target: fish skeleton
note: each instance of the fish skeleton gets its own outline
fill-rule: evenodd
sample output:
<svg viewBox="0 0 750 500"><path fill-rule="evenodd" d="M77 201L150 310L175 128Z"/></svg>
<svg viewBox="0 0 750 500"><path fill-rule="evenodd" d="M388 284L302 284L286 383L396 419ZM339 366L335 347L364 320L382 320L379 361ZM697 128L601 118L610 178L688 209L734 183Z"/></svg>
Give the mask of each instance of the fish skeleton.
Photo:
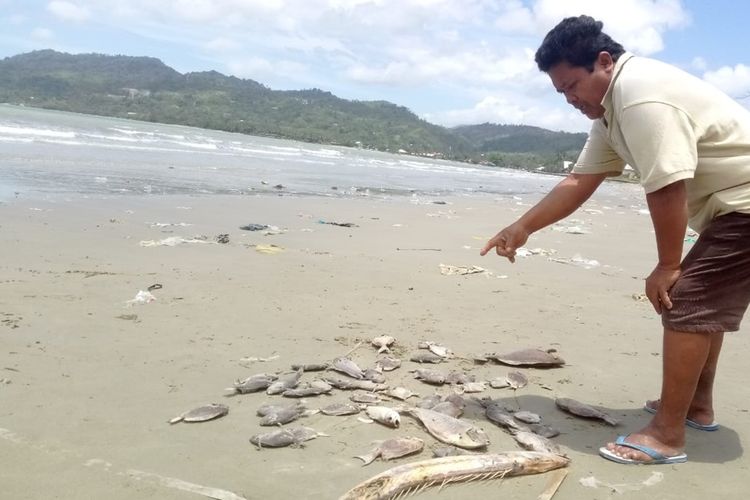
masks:
<svg viewBox="0 0 750 500"><path fill-rule="evenodd" d="M444 457L415 462L391 468L359 484L341 496L338 500L391 500L415 493L432 486L444 486L452 483L496 479L507 477L542 473L567 466L570 459L559 455L547 453L518 451L495 454L478 454Z"/></svg>

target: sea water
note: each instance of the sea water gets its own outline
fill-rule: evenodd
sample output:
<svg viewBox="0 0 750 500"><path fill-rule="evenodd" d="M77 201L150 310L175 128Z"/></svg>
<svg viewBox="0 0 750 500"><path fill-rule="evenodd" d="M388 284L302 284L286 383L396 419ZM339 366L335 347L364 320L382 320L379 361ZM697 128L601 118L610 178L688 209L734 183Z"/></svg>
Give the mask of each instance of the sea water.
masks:
<svg viewBox="0 0 750 500"><path fill-rule="evenodd" d="M242 194L283 193L292 195L389 197L400 196L424 197L488 195L509 195L547 192L561 178L528 172L362 149L314 144L179 126L6 105L0 105L0 199L19 195L30 196L78 193L90 195L140 194Z"/></svg>

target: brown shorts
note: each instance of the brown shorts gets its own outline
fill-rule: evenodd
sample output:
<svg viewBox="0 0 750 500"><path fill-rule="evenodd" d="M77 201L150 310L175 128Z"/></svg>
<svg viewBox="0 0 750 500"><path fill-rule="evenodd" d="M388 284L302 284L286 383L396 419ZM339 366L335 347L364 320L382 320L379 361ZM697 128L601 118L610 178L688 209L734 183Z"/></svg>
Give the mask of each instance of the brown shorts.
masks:
<svg viewBox="0 0 750 500"><path fill-rule="evenodd" d="M671 310L662 310L662 323L664 327L676 331L707 333L737 331L750 301L750 215L736 212L715 218L700 236L681 264L682 274L669 292L673 306Z"/></svg>

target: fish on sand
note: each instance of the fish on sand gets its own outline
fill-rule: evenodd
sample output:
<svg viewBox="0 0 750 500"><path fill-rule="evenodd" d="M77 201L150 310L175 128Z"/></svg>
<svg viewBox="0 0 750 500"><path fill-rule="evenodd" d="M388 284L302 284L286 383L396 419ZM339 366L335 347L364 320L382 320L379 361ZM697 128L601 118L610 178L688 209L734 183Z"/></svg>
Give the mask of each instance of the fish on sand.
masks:
<svg viewBox="0 0 750 500"><path fill-rule="evenodd" d="M342 495L338 500L389 500L403 497L432 486L443 486L453 483L497 479L508 477L542 473L567 466L570 460L560 455L548 453L518 451L495 454L478 454L442 457L396 466L361 483Z"/></svg>

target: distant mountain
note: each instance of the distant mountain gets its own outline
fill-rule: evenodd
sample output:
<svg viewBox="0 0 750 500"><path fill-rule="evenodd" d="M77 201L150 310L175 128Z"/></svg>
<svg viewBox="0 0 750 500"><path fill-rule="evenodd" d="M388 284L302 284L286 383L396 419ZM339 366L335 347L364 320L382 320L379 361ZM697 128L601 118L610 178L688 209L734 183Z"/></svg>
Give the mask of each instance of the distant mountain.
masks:
<svg viewBox="0 0 750 500"><path fill-rule="evenodd" d="M426 122L404 107L384 101L355 101L342 99L320 89L276 91L252 80L233 77L210 71L181 74L155 58L88 54L74 55L48 50L41 50L0 59L0 102L83 113L193 126L212 129L314 142L397 151L456 159L487 162L492 153L522 155L533 164L559 163L559 159L581 148L586 134L572 134L519 125L473 125L450 129Z"/></svg>
<svg viewBox="0 0 750 500"><path fill-rule="evenodd" d="M478 125L471 125L455 127L451 130L468 141L473 149L484 152L500 151L514 153L528 152L545 153L552 153L568 151L580 151L587 138L587 133L577 133L555 132L538 127L523 125L502 125L485 123Z"/></svg>

